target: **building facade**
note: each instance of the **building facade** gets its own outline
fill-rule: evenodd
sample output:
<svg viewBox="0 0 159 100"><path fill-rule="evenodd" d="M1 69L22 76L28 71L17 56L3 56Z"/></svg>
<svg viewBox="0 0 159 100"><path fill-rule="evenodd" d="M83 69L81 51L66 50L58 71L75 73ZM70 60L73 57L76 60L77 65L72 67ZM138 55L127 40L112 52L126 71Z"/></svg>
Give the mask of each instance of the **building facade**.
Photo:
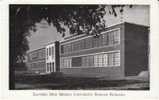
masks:
<svg viewBox="0 0 159 100"><path fill-rule="evenodd" d="M54 72L58 72L60 67L59 63L60 65L59 59L60 61L59 54L59 42L57 41L55 42L53 42L48 44L43 47L45 48L39 48L41 49L34 50L28 53L27 54L27 60L28 58L27 62L28 70L30 72L42 74L48 74Z"/></svg>
<svg viewBox="0 0 159 100"><path fill-rule="evenodd" d="M55 67L55 48L54 43L50 43L52 44L48 44L45 49L46 55L46 72L49 73L54 72L56 70Z"/></svg>
<svg viewBox="0 0 159 100"><path fill-rule="evenodd" d="M28 71L34 73L45 73L46 72L45 61L45 48L41 48L36 50L35 50L28 53L27 56L28 61L27 62L28 67Z"/></svg>
<svg viewBox="0 0 159 100"><path fill-rule="evenodd" d="M137 75L142 71L148 70L149 43L148 39L149 35L149 27L147 26L139 25L125 22L123 23L117 24L106 28L103 32L101 32L99 36L95 37L96 36L84 34L66 37L63 41L58 42L58 41L51 43L47 45L42 48L28 53L28 58L29 70L32 71L39 73L44 73L61 72L64 76L81 77L104 77L108 79L119 79L123 78L127 76L133 76Z"/></svg>
<svg viewBox="0 0 159 100"><path fill-rule="evenodd" d="M46 60L46 73L57 72L59 69L59 42L55 41L57 42L49 43L49 44L45 46L45 50L46 54L45 52L46 56L45 55L46 59L45 57Z"/></svg>
<svg viewBox="0 0 159 100"><path fill-rule="evenodd" d="M107 28L97 37L92 36L84 34L76 36L73 36L65 38L65 40L60 42L60 71L65 75L73 76L86 77L105 77L108 79L115 79L122 78L126 76L136 75L140 73L140 72L144 70L148 70L148 28L149 27L140 25L128 23L124 23L118 24Z"/></svg>

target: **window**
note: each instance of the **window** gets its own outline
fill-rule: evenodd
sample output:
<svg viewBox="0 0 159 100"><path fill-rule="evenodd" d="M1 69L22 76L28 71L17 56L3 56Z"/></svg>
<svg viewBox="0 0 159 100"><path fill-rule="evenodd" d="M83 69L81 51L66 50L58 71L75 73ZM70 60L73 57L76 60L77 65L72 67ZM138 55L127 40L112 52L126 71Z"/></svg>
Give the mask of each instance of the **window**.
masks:
<svg viewBox="0 0 159 100"><path fill-rule="evenodd" d="M49 64L48 62L47 71L48 73L49 71Z"/></svg>
<svg viewBox="0 0 159 100"><path fill-rule="evenodd" d="M49 55L48 52L48 47L47 50L47 57Z"/></svg>
<svg viewBox="0 0 159 100"><path fill-rule="evenodd" d="M72 66L72 59L70 58L68 59L69 65L68 67L71 68Z"/></svg>
<svg viewBox="0 0 159 100"><path fill-rule="evenodd" d="M116 52L114 56L115 56L114 61L114 66L120 66L120 52Z"/></svg>
<svg viewBox="0 0 159 100"><path fill-rule="evenodd" d="M94 66L97 67L102 67L103 65L103 54L96 54L98 55L94 55Z"/></svg>
<svg viewBox="0 0 159 100"><path fill-rule="evenodd" d="M82 59L82 66L85 67L86 65L86 58L87 60L86 56L83 56Z"/></svg>
<svg viewBox="0 0 159 100"><path fill-rule="evenodd" d="M52 72L52 63L48 63L50 64L50 72Z"/></svg>
<svg viewBox="0 0 159 100"><path fill-rule="evenodd" d="M88 66L93 67L94 65L94 56L92 54L91 56L87 56L89 57L89 61Z"/></svg>
<svg viewBox="0 0 159 100"><path fill-rule="evenodd" d="M108 55L108 63L109 67L112 66L113 66L113 55L114 54L110 53Z"/></svg>
<svg viewBox="0 0 159 100"><path fill-rule="evenodd" d="M99 39L99 45L100 47L103 46L103 34L100 35L98 41Z"/></svg>
<svg viewBox="0 0 159 100"><path fill-rule="evenodd" d="M92 55L88 56L82 56L82 67L93 67L94 65L94 56Z"/></svg>
<svg viewBox="0 0 159 100"><path fill-rule="evenodd" d="M49 56L51 56L51 48L49 46Z"/></svg>
<svg viewBox="0 0 159 100"><path fill-rule="evenodd" d="M53 60L55 55L54 54L54 47L52 47L52 58Z"/></svg>
<svg viewBox="0 0 159 100"><path fill-rule="evenodd" d="M120 37L119 30L116 31L115 30L113 36L114 34L114 44L119 43Z"/></svg>
<svg viewBox="0 0 159 100"><path fill-rule="evenodd" d="M120 52L115 52L107 54L109 55L108 58L109 58L108 61L108 65L111 66L120 66Z"/></svg>
<svg viewBox="0 0 159 100"><path fill-rule="evenodd" d="M70 43L71 52L73 52L73 43Z"/></svg>
<svg viewBox="0 0 159 100"><path fill-rule="evenodd" d="M94 66L98 66L98 55L94 55Z"/></svg>
<svg viewBox="0 0 159 100"><path fill-rule="evenodd" d="M109 32L109 45L110 45L114 44L119 43L120 38L119 31L120 30L117 30Z"/></svg>
<svg viewBox="0 0 159 100"><path fill-rule="evenodd" d="M82 63L82 61L81 57L73 57L72 60L72 67L80 67Z"/></svg>
<svg viewBox="0 0 159 100"><path fill-rule="evenodd" d="M54 62L52 62L52 72L54 72L55 71L54 66Z"/></svg>
<svg viewBox="0 0 159 100"><path fill-rule="evenodd" d="M72 46L70 42L69 47L69 52L72 52Z"/></svg>
<svg viewBox="0 0 159 100"><path fill-rule="evenodd" d="M82 44L83 46L81 39L79 42L79 50L82 50Z"/></svg>
<svg viewBox="0 0 159 100"><path fill-rule="evenodd" d="M103 35L103 43L104 47L106 45L108 45L108 34L106 33L104 34Z"/></svg>
<svg viewBox="0 0 159 100"><path fill-rule="evenodd" d="M86 49L86 45L85 42L86 44L86 39L83 39L82 42L82 49Z"/></svg>
<svg viewBox="0 0 159 100"><path fill-rule="evenodd" d="M109 38L108 36L109 45L113 44L113 39L114 41L113 34L114 33L110 32L108 34Z"/></svg>
<svg viewBox="0 0 159 100"><path fill-rule="evenodd" d="M73 45L73 51L76 51L76 42L74 42Z"/></svg>
<svg viewBox="0 0 159 100"><path fill-rule="evenodd" d="M61 53L66 53L75 52L81 50L88 49L92 48L105 46L110 45L111 45L119 43L120 39L120 31L118 30L114 30L112 31L106 32L100 35L99 36L98 38L94 38L93 36L80 40L70 43L62 45L61 46Z"/></svg>
<svg viewBox="0 0 159 100"><path fill-rule="evenodd" d="M65 45L64 48L65 52L64 50L64 53L67 53L67 45Z"/></svg>
<svg viewBox="0 0 159 100"><path fill-rule="evenodd" d="M108 66L108 54L104 54L103 57L103 66L106 67Z"/></svg>
<svg viewBox="0 0 159 100"><path fill-rule="evenodd" d="M77 45L76 43L77 48L75 49L80 50L80 41L77 41Z"/></svg>
<svg viewBox="0 0 159 100"><path fill-rule="evenodd" d="M49 63L47 63L47 69L46 69L48 73L49 71Z"/></svg>
<svg viewBox="0 0 159 100"><path fill-rule="evenodd" d="M48 60L48 54L49 56L48 52L48 48L46 50L46 54Z"/></svg>
<svg viewBox="0 0 159 100"><path fill-rule="evenodd" d="M73 65L71 65L72 63L71 58L69 58L63 57L65 58L61 58L60 64L61 66L59 67L64 68L69 68Z"/></svg>
<svg viewBox="0 0 159 100"><path fill-rule="evenodd" d="M101 67L103 66L103 54L99 54L101 55L98 55L98 66Z"/></svg>
<svg viewBox="0 0 159 100"><path fill-rule="evenodd" d="M85 43L85 48L87 49L92 48L92 43L93 45L92 40L92 38L90 37L88 38L86 38Z"/></svg>
<svg viewBox="0 0 159 100"><path fill-rule="evenodd" d="M86 67L90 66L89 65L89 56L85 56L85 61L86 59L85 64L86 62Z"/></svg>
<svg viewBox="0 0 159 100"><path fill-rule="evenodd" d="M93 47L97 47L98 45L98 38L93 38Z"/></svg>
<svg viewBox="0 0 159 100"><path fill-rule="evenodd" d="M86 56L74 57L70 58L66 57L61 58L60 64L61 66L61 68L65 68L78 67L109 67L120 66L120 53L119 51L115 51L117 52L106 53L91 55Z"/></svg>

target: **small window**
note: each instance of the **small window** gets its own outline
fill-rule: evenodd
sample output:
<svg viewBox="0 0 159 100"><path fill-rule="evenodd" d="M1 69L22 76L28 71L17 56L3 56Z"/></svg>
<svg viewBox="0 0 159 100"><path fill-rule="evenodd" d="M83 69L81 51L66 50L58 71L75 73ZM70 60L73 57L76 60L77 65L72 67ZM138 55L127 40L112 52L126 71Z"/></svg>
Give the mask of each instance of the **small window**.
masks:
<svg viewBox="0 0 159 100"><path fill-rule="evenodd" d="M49 47L49 56L51 56L51 47Z"/></svg>

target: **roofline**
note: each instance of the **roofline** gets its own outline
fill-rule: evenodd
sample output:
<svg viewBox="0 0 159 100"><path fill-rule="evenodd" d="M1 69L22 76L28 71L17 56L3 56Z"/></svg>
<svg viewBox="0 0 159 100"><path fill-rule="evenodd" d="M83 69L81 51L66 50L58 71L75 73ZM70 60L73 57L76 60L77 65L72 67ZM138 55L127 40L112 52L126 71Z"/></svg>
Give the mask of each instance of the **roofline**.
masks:
<svg viewBox="0 0 159 100"><path fill-rule="evenodd" d="M47 46L51 44L55 43L55 40L54 42L50 42L44 45L45 46Z"/></svg>
<svg viewBox="0 0 159 100"><path fill-rule="evenodd" d="M131 24L139 26L148 27L149 28L151 26L140 24L139 24L131 22L125 22L123 23Z"/></svg>
<svg viewBox="0 0 159 100"><path fill-rule="evenodd" d="M121 25L122 24L128 23L128 24L139 25L139 26L150 27L146 25L138 24L137 23L127 22L125 20L124 22L120 22L115 24L112 24L104 28L106 29L117 25ZM64 37L69 39L64 39L64 40L59 41L61 43L61 42L64 42L70 39L72 39L72 38L77 38L86 35L86 34L81 34L76 36L72 36L71 38L69 35L68 37ZM69 38L70 37L70 38Z"/></svg>
<svg viewBox="0 0 159 100"><path fill-rule="evenodd" d="M119 22L119 23L108 25L110 26L105 27L105 29L110 27L122 24L126 23L124 22ZM73 37L79 37L84 35L86 34L82 34L78 35ZM69 36L65 37L65 38L69 37L71 36ZM66 39L66 40L67 40L68 39ZM65 39L64 39L64 40L65 40Z"/></svg>
<svg viewBox="0 0 159 100"><path fill-rule="evenodd" d="M40 47L42 48L35 49L28 52L29 53L30 53L43 49L45 49L45 47Z"/></svg>
<svg viewBox="0 0 159 100"><path fill-rule="evenodd" d="M50 44L56 44L54 43L58 41L59 43L60 41L61 40L57 40L53 42L50 42L44 45L44 46L48 46Z"/></svg>

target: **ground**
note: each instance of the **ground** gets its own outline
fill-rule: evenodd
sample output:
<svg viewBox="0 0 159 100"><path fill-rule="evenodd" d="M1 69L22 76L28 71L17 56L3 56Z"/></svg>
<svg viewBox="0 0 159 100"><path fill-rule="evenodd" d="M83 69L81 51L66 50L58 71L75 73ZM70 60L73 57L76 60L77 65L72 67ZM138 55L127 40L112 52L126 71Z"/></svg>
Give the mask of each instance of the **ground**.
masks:
<svg viewBox="0 0 159 100"><path fill-rule="evenodd" d="M146 79L135 76L131 77L128 77L122 80L108 80L101 78L83 78L67 77L52 75L21 75L16 77L16 81L15 88L18 90L28 89L31 90L35 89L44 90L149 90L149 81Z"/></svg>

